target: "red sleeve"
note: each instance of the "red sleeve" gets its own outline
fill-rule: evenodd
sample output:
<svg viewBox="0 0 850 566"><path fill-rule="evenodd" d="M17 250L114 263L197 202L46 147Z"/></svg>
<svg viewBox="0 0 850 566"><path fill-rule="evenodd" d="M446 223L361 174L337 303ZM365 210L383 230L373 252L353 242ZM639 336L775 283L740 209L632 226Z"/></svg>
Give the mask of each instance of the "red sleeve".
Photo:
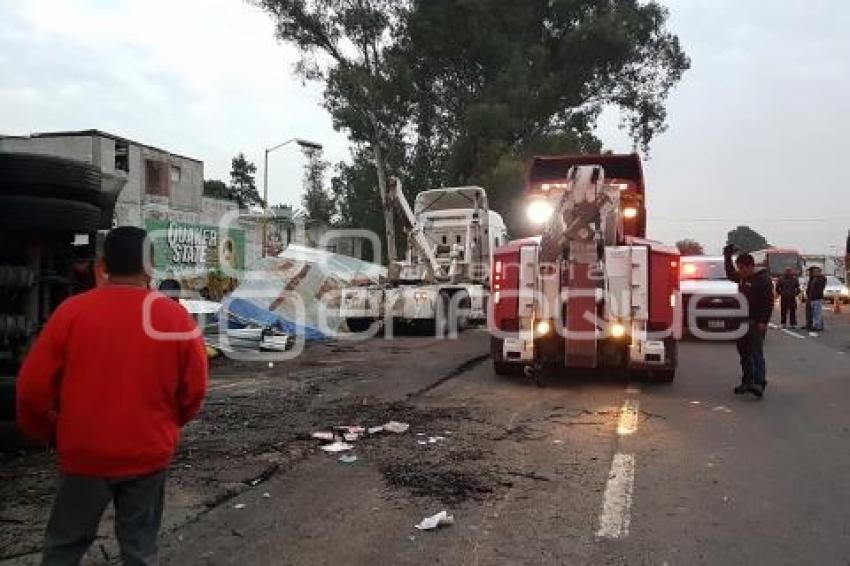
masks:
<svg viewBox="0 0 850 566"><path fill-rule="evenodd" d="M183 426L195 418L199 412L206 394L208 374L208 366L205 346L202 336L180 342L180 381L177 393L177 398L179 413L179 425ZM192 329L196 327L195 323L188 315L184 314L187 321L188 328Z"/></svg>
<svg viewBox="0 0 850 566"><path fill-rule="evenodd" d="M55 436L55 431L61 376L64 364L64 338L67 332L68 319L65 315L65 310L60 307L49 320L38 336L22 365L16 383L16 418L19 429L27 436L37 441L52 442Z"/></svg>

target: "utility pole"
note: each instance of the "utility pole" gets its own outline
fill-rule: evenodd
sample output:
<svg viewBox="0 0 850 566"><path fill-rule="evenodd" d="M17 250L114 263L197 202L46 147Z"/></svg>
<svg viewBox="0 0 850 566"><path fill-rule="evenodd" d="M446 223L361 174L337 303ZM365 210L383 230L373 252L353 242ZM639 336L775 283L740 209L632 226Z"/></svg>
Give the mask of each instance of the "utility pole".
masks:
<svg viewBox="0 0 850 566"><path fill-rule="evenodd" d="M299 138L292 138L270 148L264 149L263 191L264 211L262 229L262 257L266 257L267 241L267 226L269 215L268 180L268 158L270 153L291 143L295 143L303 149L311 149L319 151L323 149L322 144Z"/></svg>

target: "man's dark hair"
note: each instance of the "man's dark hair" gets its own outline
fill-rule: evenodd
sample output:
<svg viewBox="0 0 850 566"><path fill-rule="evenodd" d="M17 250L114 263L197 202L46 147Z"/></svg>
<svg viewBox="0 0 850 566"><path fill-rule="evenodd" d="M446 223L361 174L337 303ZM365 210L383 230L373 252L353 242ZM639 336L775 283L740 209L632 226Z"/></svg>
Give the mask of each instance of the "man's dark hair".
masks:
<svg viewBox="0 0 850 566"><path fill-rule="evenodd" d="M118 276L128 276L139 275L145 272L145 244L147 237L147 232L141 228L130 226L124 226L115 228L109 232L104 241L104 259L107 273Z"/></svg>
<svg viewBox="0 0 850 566"><path fill-rule="evenodd" d="M748 253L743 253L738 256L735 261L736 265L743 267L750 267L755 265L755 261L753 256Z"/></svg>

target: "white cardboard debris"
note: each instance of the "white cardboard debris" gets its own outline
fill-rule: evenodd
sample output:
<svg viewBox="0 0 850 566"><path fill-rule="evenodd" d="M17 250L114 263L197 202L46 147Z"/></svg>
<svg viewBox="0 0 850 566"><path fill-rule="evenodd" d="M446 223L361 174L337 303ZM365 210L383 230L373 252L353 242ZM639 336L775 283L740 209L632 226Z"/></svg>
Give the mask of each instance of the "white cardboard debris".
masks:
<svg viewBox="0 0 850 566"><path fill-rule="evenodd" d="M339 441L335 441L335 442L321 446L320 448L324 451L331 453L336 453L353 449L354 447L353 445L343 442Z"/></svg>
<svg viewBox="0 0 850 566"><path fill-rule="evenodd" d="M452 525L454 522L454 517L448 513L444 510L432 516L424 518L419 524L415 525L416 528L420 530L432 530L442 526Z"/></svg>
<svg viewBox="0 0 850 566"><path fill-rule="evenodd" d="M428 444L432 444L445 440L445 437L441 436L436 436L432 437L428 437Z"/></svg>
<svg viewBox="0 0 850 566"><path fill-rule="evenodd" d="M343 434L343 439L347 442L355 442L360 439L360 434L352 432L351 432Z"/></svg>
<svg viewBox="0 0 850 566"><path fill-rule="evenodd" d="M409 429L410 425L407 423L403 423L395 421L391 421L383 425L383 430L389 432L397 434L403 434Z"/></svg>
<svg viewBox="0 0 850 566"><path fill-rule="evenodd" d="M334 441L334 435L332 432L322 431L311 433L311 437L318 440L330 441Z"/></svg>
<svg viewBox="0 0 850 566"><path fill-rule="evenodd" d="M240 509L244 509L246 506L246 504L242 503L237 503L239 504L235 504L233 508L238 510Z"/></svg>
<svg viewBox="0 0 850 566"><path fill-rule="evenodd" d="M359 459L356 455L352 454L345 454L341 456L340 455L339 461L346 464L350 464L355 462Z"/></svg>
<svg viewBox="0 0 850 566"><path fill-rule="evenodd" d="M382 425L378 425L380 426L370 427L367 430L368 434L371 435L379 433L384 431L384 426Z"/></svg>
<svg viewBox="0 0 850 566"><path fill-rule="evenodd" d="M720 406L716 406L711 410L717 412L732 413L733 411L727 407L722 405L718 405Z"/></svg>

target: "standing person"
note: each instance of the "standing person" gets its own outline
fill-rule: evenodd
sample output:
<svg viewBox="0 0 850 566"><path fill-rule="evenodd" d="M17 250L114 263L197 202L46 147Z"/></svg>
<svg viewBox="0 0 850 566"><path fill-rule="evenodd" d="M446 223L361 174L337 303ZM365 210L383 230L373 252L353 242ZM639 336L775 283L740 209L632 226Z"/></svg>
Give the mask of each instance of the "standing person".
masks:
<svg viewBox="0 0 850 566"><path fill-rule="evenodd" d="M812 314L811 303L808 299L808 285L811 281L812 272L813 268L809 268L807 271L809 276L806 283L806 288L803 293L803 299L805 302L805 316L806 320L805 329L811 331L812 329Z"/></svg>
<svg viewBox="0 0 850 566"><path fill-rule="evenodd" d="M811 309L811 331L815 332L824 330L823 315L823 305L824 293L826 285L826 278L822 273L820 268L816 266L810 269L810 276L807 284L806 297Z"/></svg>
<svg viewBox="0 0 850 566"><path fill-rule="evenodd" d="M17 382L17 418L20 429L34 440L56 445L60 479L45 538L42 563L47 566L78 564L95 538L103 512L111 501L115 509L115 529L124 565L156 565L158 556L157 540L162 516L166 472L176 448L181 428L197 415L206 392L207 362L203 345L194 322L182 306L150 289L151 278L143 266L147 232L137 227L118 227L105 238L103 263L109 281L103 286L65 300L51 316L23 364Z"/></svg>
<svg viewBox="0 0 850 566"><path fill-rule="evenodd" d="M797 297L800 293L800 282L793 268L789 267L785 269L784 275L777 280L776 285L776 291L780 298L781 326L786 327L786 321L790 321L791 328L797 328Z"/></svg>
<svg viewBox="0 0 850 566"><path fill-rule="evenodd" d="M179 302L182 289L180 282L177 280L173 271L169 270L166 274L166 276L160 283L158 287L159 291L168 296L174 300Z"/></svg>
<svg viewBox="0 0 850 566"><path fill-rule="evenodd" d="M737 345L742 371L742 383L733 390L737 394L753 393L758 399L763 396L766 385L766 365L763 348L768 323L772 314L774 302L773 284L765 268L756 268L753 256L747 253L741 254L735 259L734 264L732 258L736 248L732 245L727 245L723 250L726 274L729 279L738 283L739 292L745 297L748 311L747 333L737 340Z"/></svg>

